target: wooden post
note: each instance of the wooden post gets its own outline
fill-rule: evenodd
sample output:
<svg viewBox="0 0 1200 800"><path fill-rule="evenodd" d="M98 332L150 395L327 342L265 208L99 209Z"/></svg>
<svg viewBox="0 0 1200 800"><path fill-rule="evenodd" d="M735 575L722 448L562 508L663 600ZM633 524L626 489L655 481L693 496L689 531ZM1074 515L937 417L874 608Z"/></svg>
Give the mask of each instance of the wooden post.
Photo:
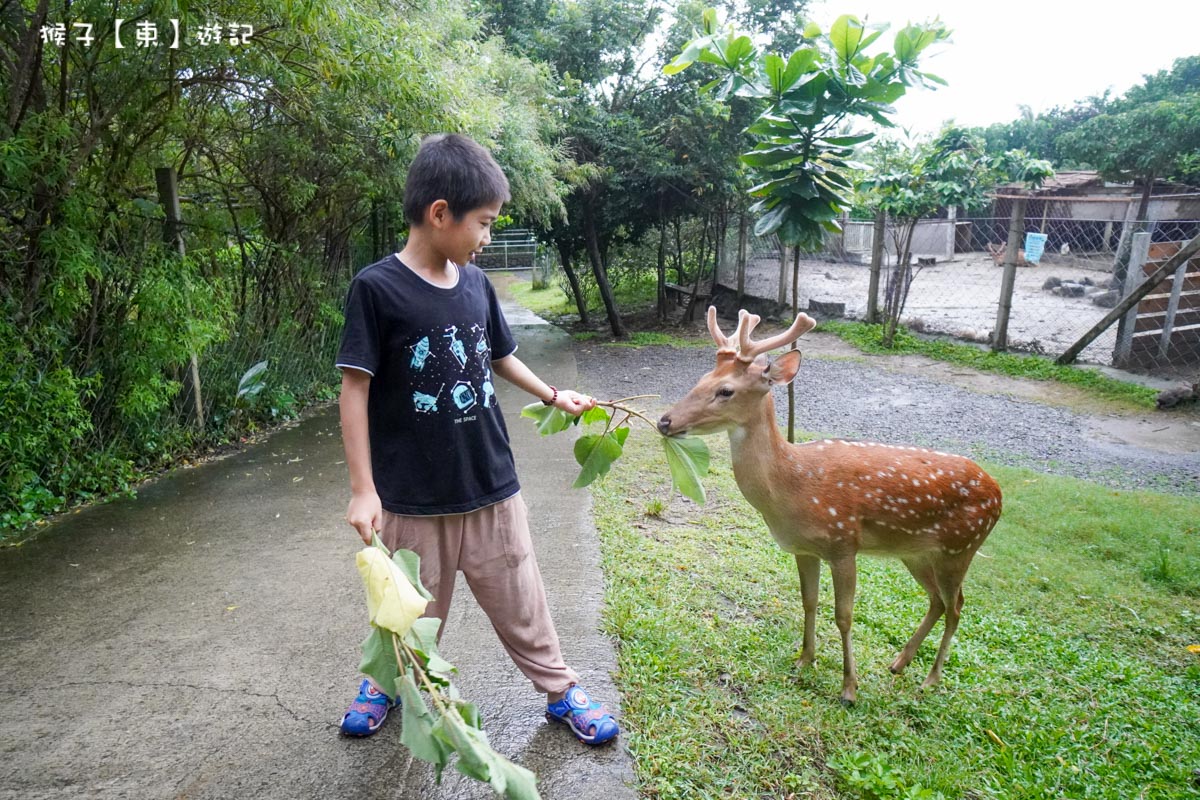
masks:
<svg viewBox="0 0 1200 800"><path fill-rule="evenodd" d="M1126 298L1133 294L1145 280L1144 264L1147 263L1151 234L1141 232L1133 234L1123 294ZM1135 302L1122 317L1118 327L1117 340L1113 355L1114 366L1124 366L1128 361L1131 354L1133 336L1137 314L1137 305Z"/></svg>
<svg viewBox="0 0 1200 800"><path fill-rule="evenodd" d="M1139 288L1131 293L1057 359L1056 363L1064 365L1072 363L1081 351L1117 320L1125 314L1156 286L1164 277L1178 268L1180 264L1185 263L1200 251L1200 234L1189 240L1180 250L1144 280Z"/></svg>
<svg viewBox="0 0 1200 800"><path fill-rule="evenodd" d="M1184 261L1180 266L1175 274L1162 331L1159 347L1159 355L1161 359L1166 359L1169 354L1170 342L1186 276L1188 272L1189 262Z"/></svg>
<svg viewBox="0 0 1200 800"><path fill-rule="evenodd" d="M992 346L993 351L1002 352L1007 350L1007 329L1012 307L1012 297L1015 284L1015 277L1021 249L1027 198L1020 197L1014 199L1011 213L1003 275L997 317Z"/></svg>
<svg viewBox="0 0 1200 800"><path fill-rule="evenodd" d="M871 257L866 319L867 323L875 323L879 322L878 295L885 243L886 229L886 213L882 210L876 212L872 230Z"/></svg>
<svg viewBox="0 0 1200 800"><path fill-rule="evenodd" d="M156 182L160 200L165 212L165 219L163 229L164 242L175 250L181 258L186 254L185 245L182 234L181 211L177 183L177 176L172 167L160 167L155 169ZM189 354L191 379L197 430L202 434L205 428L205 417L197 355L193 349ZM188 313L193 313L189 296L185 305Z"/></svg>

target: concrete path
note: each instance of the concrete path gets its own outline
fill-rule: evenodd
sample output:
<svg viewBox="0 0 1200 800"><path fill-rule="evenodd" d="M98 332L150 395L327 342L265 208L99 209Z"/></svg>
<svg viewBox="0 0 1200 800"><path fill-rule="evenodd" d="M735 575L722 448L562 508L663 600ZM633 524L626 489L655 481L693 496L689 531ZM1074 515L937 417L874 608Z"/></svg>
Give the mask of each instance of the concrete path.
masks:
<svg viewBox="0 0 1200 800"><path fill-rule="evenodd" d="M370 740L340 738L335 727L357 686L358 645L367 630L365 605L352 554L362 545L342 519L348 492L336 408L328 408L234 456L166 476L141 490L136 500L123 500L68 516L22 547L0 550L0 798L407 798L427 800L493 797L491 791L450 771L439 788L426 765L412 762L399 740L398 717ZM517 415L529 398L501 381L499 389L531 518L536 549L567 658L591 692L617 710L613 644L598 632L603 583L588 493L568 488L577 471L568 434L542 438ZM461 580L441 650L460 670L461 693L481 707L485 729L496 749L537 773L543 798L634 798L631 762L621 743L594 750L576 742L564 726L546 722L540 697L513 666ZM520 357L545 379L563 388L575 384L575 363L564 334L519 310L511 309Z"/></svg>

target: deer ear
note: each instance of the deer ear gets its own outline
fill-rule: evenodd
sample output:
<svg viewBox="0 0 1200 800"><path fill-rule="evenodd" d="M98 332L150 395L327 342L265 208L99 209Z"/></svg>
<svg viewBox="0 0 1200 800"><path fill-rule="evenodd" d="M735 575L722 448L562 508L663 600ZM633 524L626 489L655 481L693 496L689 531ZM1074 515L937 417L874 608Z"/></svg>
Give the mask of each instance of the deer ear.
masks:
<svg viewBox="0 0 1200 800"><path fill-rule="evenodd" d="M801 352L797 350L791 350L771 362L768 367L766 375L771 384L788 384L797 376L801 361Z"/></svg>

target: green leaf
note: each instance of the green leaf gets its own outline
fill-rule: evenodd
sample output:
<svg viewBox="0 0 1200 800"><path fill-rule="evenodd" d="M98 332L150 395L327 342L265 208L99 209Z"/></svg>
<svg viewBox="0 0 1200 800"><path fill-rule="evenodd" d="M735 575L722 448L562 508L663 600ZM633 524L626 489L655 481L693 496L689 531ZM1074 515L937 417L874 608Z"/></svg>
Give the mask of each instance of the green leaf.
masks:
<svg viewBox="0 0 1200 800"><path fill-rule="evenodd" d="M852 15L842 15L834 22L829 35L830 41L839 57L844 62L849 62L857 52L863 36L864 29L862 23Z"/></svg>
<svg viewBox="0 0 1200 800"><path fill-rule="evenodd" d="M547 406L540 402L533 402L522 409L521 416L535 420L538 431L543 435L549 435L566 430L571 426L575 419L573 416L553 406Z"/></svg>
<svg viewBox="0 0 1200 800"><path fill-rule="evenodd" d="M781 224L788 209L786 203L781 203L757 221L754 231L756 236L762 237L774 232Z"/></svg>
<svg viewBox="0 0 1200 800"><path fill-rule="evenodd" d="M265 387L265 383L257 378L268 369L268 361L264 360L255 364L247 370L240 379L236 396L238 398L245 396L254 397Z"/></svg>
<svg viewBox="0 0 1200 800"><path fill-rule="evenodd" d="M819 141L836 146L853 146L870 140L874 137L874 133L862 133L864 134L826 137Z"/></svg>
<svg viewBox="0 0 1200 800"><path fill-rule="evenodd" d="M581 414L583 424L603 423L607 423L611 417L605 407L597 406Z"/></svg>
<svg viewBox="0 0 1200 800"><path fill-rule="evenodd" d="M663 444L671 474L673 488L700 504L705 503L706 497L700 476L707 473L709 464L709 452L703 440L697 437L663 437Z"/></svg>
<svg viewBox="0 0 1200 800"><path fill-rule="evenodd" d="M772 90L777 94L781 94L784 90L785 85L784 80L787 66L781 57L775 54L767 54L764 60L764 71L770 83Z"/></svg>
<svg viewBox="0 0 1200 800"><path fill-rule="evenodd" d="M457 668L452 664L441 657L437 645L437 636L441 623L441 619L430 617L422 617L415 621L413 625L403 638L404 642L418 655L424 659L426 672L448 681L450 675L457 672Z"/></svg>
<svg viewBox="0 0 1200 800"><path fill-rule="evenodd" d="M362 656L359 666L359 671L371 678L380 689L393 698L397 696L397 679L400 673L391 637L391 632L373 626L371 632L361 644Z"/></svg>
<svg viewBox="0 0 1200 800"><path fill-rule="evenodd" d="M572 488L582 488L606 474L615 460L620 457L623 451L621 440L618 439L616 431L605 434L590 434L579 437L575 443L573 452L582 469ZM628 428L623 428L625 435L628 436Z"/></svg>
<svg viewBox="0 0 1200 800"><path fill-rule="evenodd" d="M782 80L783 89L780 91L786 91L792 88L800 76L810 71L814 64L818 54L815 48L803 48L795 50L788 60Z"/></svg>
<svg viewBox="0 0 1200 800"><path fill-rule="evenodd" d="M432 594L421 583L419 572L420 557L414 552L406 549L399 549L391 555L391 559L423 598L429 601L434 599Z"/></svg>
<svg viewBox="0 0 1200 800"><path fill-rule="evenodd" d="M820 36L822 32L821 28L816 22L808 22L803 31L804 38L809 39L814 39Z"/></svg>
<svg viewBox="0 0 1200 800"><path fill-rule="evenodd" d="M428 709L421 694L416 685L411 668L398 682L399 693L402 702L401 709L402 726L400 740L415 757L435 765L439 781L443 769L448 762L450 749L445 742L434 735L435 718Z"/></svg>
<svg viewBox="0 0 1200 800"><path fill-rule="evenodd" d="M729 43L725 50L726 63L733 69L739 69L745 61L753 56L755 51L752 41L749 37L743 35L732 39Z"/></svg>

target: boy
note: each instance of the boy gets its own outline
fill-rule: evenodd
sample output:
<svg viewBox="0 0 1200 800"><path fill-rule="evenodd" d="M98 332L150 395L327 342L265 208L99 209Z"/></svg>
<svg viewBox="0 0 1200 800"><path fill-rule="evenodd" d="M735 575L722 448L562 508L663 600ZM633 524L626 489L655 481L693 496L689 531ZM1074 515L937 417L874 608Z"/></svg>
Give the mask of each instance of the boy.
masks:
<svg viewBox="0 0 1200 800"><path fill-rule="evenodd" d="M465 136L443 135L425 138L409 170L403 202L411 233L403 250L361 270L352 281L346 306L346 323L337 363L343 376L339 408L352 495L345 518L368 545L376 529L388 549L407 548L421 556L421 579L434 597L425 614L446 620L456 573L460 569L513 661L547 698L547 714L567 724L577 738L590 745L610 741L619 731L611 714L577 685L578 676L563 661L534 554L505 425L495 395L492 375L498 375L549 404L577 416L595 405L594 399L547 385L514 355L516 346L491 285L471 259L490 239L490 226L510 196L507 180L489 152ZM367 679L340 724L343 734L366 737L378 730L393 702Z"/></svg>

